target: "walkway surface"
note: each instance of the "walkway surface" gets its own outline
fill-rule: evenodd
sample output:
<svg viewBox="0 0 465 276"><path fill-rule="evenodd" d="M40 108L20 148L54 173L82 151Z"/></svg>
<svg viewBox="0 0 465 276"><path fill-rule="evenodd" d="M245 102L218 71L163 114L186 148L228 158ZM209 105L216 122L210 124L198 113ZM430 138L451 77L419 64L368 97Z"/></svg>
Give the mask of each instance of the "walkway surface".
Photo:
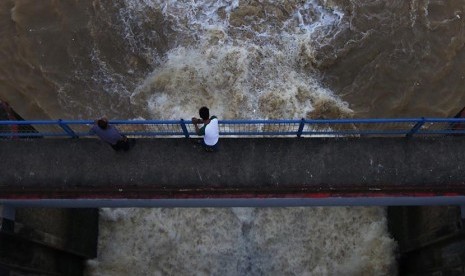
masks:
<svg viewBox="0 0 465 276"><path fill-rule="evenodd" d="M58 139L0 140L0 199L67 198L155 198L290 197L308 194L315 196L362 194L389 195L407 193L434 195L446 194L465 195L465 140L461 137L439 137L435 138L363 138L339 139L331 138L221 139L220 152L207 153L192 139L139 139L135 147L128 152L115 152L107 145L96 139Z"/></svg>

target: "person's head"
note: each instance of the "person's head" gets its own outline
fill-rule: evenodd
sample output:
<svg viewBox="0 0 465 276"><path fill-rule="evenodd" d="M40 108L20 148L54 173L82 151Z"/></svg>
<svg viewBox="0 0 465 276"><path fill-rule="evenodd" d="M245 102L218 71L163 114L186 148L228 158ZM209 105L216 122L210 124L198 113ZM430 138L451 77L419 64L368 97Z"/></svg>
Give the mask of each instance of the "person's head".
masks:
<svg viewBox="0 0 465 276"><path fill-rule="evenodd" d="M108 126L108 122L105 118L101 118L103 119L99 119L97 122L97 125L102 129L106 129Z"/></svg>
<svg viewBox="0 0 465 276"><path fill-rule="evenodd" d="M209 115L209 110L208 108L204 106L199 109L199 113L200 117L204 120L208 120L210 116Z"/></svg>

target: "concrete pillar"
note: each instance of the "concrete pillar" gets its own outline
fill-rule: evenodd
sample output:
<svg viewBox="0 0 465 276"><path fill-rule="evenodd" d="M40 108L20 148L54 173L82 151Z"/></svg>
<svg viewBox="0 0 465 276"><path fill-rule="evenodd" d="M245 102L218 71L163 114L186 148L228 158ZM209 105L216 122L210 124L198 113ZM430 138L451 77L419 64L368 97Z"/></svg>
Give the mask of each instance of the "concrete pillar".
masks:
<svg viewBox="0 0 465 276"><path fill-rule="evenodd" d="M14 232L15 211L15 208L11 206L7 205L0 205L0 231L9 232Z"/></svg>

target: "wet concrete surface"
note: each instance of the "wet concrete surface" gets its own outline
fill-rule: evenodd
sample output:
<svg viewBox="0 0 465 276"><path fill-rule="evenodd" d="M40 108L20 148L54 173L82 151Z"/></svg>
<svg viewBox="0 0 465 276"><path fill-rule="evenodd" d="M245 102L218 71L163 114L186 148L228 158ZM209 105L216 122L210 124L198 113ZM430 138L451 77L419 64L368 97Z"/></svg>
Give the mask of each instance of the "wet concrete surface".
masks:
<svg viewBox="0 0 465 276"><path fill-rule="evenodd" d="M195 139L138 139L136 145L129 152L116 152L110 147L97 139L28 139L0 141L0 157L3 161L0 166L0 198L31 197L49 198L106 197L139 198L172 198L202 194L216 195L253 193L262 194L329 193L422 193L448 193L465 194L465 155L462 150L465 146L465 140L461 137L414 138L410 139L401 138L285 138L221 139L218 153L205 152Z"/></svg>

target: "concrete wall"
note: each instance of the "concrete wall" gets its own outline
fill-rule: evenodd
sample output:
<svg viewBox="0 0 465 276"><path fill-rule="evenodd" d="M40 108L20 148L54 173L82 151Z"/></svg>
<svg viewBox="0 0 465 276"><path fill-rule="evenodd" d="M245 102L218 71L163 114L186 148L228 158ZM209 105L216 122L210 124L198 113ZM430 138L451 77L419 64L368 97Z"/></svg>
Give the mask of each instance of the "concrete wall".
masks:
<svg viewBox="0 0 465 276"><path fill-rule="evenodd" d="M15 219L7 218L1 220L9 222L0 226L0 275L82 275L86 259L95 258L97 254L98 224L98 209L59 209L37 208L31 209L16 209Z"/></svg>
<svg viewBox="0 0 465 276"><path fill-rule="evenodd" d="M388 207L388 214L389 230L398 243L399 247L399 275L429 275L433 276L440 275L465 275L465 227L464 221L461 216L460 208L456 206L425 206L421 207Z"/></svg>

